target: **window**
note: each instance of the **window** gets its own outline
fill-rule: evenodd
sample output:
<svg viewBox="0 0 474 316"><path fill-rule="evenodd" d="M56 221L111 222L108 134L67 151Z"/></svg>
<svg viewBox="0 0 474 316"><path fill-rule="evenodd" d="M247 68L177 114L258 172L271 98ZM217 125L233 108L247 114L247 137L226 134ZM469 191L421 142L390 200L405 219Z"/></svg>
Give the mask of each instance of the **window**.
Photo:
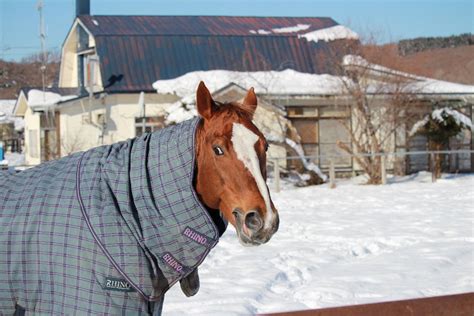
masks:
<svg viewBox="0 0 474 316"><path fill-rule="evenodd" d="M335 166L348 167L351 165L351 160L350 156L344 155L345 153L337 144L337 142L341 142L350 147L350 136L348 131L341 120L337 119L322 119L319 121L320 143L320 150L322 154L321 165L323 167L328 167L332 159L334 162ZM349 122L345 123L349 125Z"/></svg>
<svg viewBox="0 0 474 316"><path fill-rule="evenodd" d="M29 147L27 148L29 152L29 156L33 158L39 158L38 149L38 130L34 129L28 131L28 135Z"/></svg>
<svg viewBox="0 0 474 316"><path fill-rule="evenodd" d="M150 133L157 130L161 129L165 127L165 120L163 116L154 116L152 117L139 117L135 118L135 132L136 136L140 136L144 133ZM143 131L144 126L145 130Z"/></svg>
<svg viewBox="0 0 474 316"><path fill-rule="evenodd" d="M290 117L317 117L318 115L318 110L316 107L306 106L297 106L293 107L293 106L287 108L289 118Z"/></svg>
<svg viewBox="0 0 474 316"><path fill-rule="evenodd" d="M89 90L91 86L93 91L97 91L100 85L99 81L100 77L99 60L97 55L93 54L84 54L79 57L83 59L83 72L84 78L83 77L84 86Z"/></svg>

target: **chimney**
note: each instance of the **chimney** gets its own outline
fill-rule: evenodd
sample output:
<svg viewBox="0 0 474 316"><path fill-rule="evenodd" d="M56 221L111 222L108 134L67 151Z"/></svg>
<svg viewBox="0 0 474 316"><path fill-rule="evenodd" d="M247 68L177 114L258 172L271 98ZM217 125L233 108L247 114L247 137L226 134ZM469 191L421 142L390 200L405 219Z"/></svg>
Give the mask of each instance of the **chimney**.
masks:
<svg viewBox="0 0 474 316"><path fill-rule="evenodd" d="M76 0L76 16L85 15L90 15L90 0Z"/></svg>

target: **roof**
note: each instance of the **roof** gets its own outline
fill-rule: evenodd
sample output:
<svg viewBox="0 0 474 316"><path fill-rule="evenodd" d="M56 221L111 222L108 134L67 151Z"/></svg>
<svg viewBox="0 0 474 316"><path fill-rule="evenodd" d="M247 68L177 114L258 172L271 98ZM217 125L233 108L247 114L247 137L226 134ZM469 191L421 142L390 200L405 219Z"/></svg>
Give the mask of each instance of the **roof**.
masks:
<svg viewBox="0 0 474 316"><path fill-rule="evenodd" d="M179 77L173 79L156 81L153 85L158 93L166 93L175 94L183 98L182 102L187 103L194 102L195 90L200 81L204 81L208 89L212 92L220 90L231 82L242 87L253 87L258 95L264 95L281 94L285 95L296 94L318 94L322 95L331 94L339 94L343 92L343 84L342 80L346 78L325 74L311 74L299 72L289 69L281 71L243 72L218 70L191 72Z"/></svg>
<svg viewBox="0 0 474 316"><path fill-rule="evenodd" d="M94 36L104 36L125 35L129 36L172 35L185 35L222 36L246 36L250 35L265 36L265 32L258 32L258 30L264 30L270 32L274 29L279 29L293 27L299 24L306 25L310 25L308 27L292 33L299 34L305 33L337 25L339 24L330 18L324 17L320 18L314 17L246 17L224 16L98 16L84 15L79 17L84 24ZM272 32L272 36L287 36L288 32L277 32Z"/></svg>
<svg viewBox="0 0 474 316"><path fill-rule="evenodd" d="M44 110L46 107L60 103L74 98L81 97L80 93L78 88L62 88L54 86L54 87L45 88L45 93L43 94L42 88L34 87L22 87L19 94L14 107L12 111L14 115L19 116L23 116L26 110L26 107L30 107L35 110Z"/></svg>
<svg viewBox="0 0 474 316"><path fill-rule="evenodd" d="M80 20L95 38L97 52L101 61L100 65L105 91L110 92L123 92L154 91L152 83L159 80L176 78L190 72L222 69L237 71L258 71L281 70L289 68L306 73L331 73L332 69L329 58L340 58L347 53L346 41L330 40L310 41L302 35L339 25L330 18L249 17L199 16L79 16Z"/></svg>
<svg viewBox="0 0 474 316"><path fill-rule="evenodd" d="M49 87L45 88L45 92L49 92L58 94L62 96L71 95L79 95L78 88L64 88L53 86L55 87ZM37 90L42 91L42 87L23 87L19 90L28 98L28 93L32 90Z"/></svg>
<svg viewBox="0 0 474 316"><path fill-rule="evenodd" d="M376 74L378 73L385 77L394 76L407 80L407 82L402 86L404 91L408 93L423 94L463 94L474 95L474 85L469 85L456 83L415 75L376 64L370 62L360 56L354 55L346 55L343 59L343 65L346 67L351 67L355 69L359 68L365 70L369 70L371 74ZM388 90L385 92L390 92L389 84L385 84ZM379 87L375 87L374 90L381 92Z"/></svg>

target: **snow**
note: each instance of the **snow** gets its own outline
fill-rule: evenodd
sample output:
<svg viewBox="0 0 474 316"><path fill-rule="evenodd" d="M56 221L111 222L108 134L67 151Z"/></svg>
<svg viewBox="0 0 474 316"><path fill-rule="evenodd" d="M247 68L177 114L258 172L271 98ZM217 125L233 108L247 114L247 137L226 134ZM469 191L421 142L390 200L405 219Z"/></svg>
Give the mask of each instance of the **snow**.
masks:
<svg viewBox="0 0 474 316"><path fill-rule="evenodd" d="M474 94L474 86L461 84L426 78L425 80L421 80L416 82L412 84L412 89L414 92L433 93L441 94L445 93L448 94L453 93Z"/></svg>
<svg viewBox="0 0 474 316"><path fill-rule="evenodd" d="M59 94L47 91L44 92L36 89L31 89L33 90L28 91L28 105L34 109L45 108L53 106L57 104L77 97L76 95L69 95L63 96Z"/></svg>
<svg viewBox="0 0 474 316"><path fill-rule="evenodd" d="M199 269L201 284L200 292L194 297L186 298L177 285L165 295L163 315L246 315L366 303L469 292L474 291L474 238L473 233L474 175L445 175L435 183L431 183L431 174L424 172L404 177L389 178L389 184L384 186L358 185L365 179L338 180L336 189L330 189L327 184L297 189L287 185L280 193L272 193L273 200L280 214L280 228L269 243L259 247L245 248L239 244L234 228L230 225L227 231Z"/></svg>
<svg viewBox="0 0 474 316"><path fill-rule="evenodd" d="M186 104L180 101L172 104L165 108L165 110L167 113L166 120L166 124L179 123L197 116L197 110L193 104Z"/></svg>
<svg viewBox="0 0 474 316"><path fill-rule="evenodd" d="M308 162L304 157L305 155L302 146L299 144L290 139L286 138L285 141L289 146L293 148L299 157L303 164L306 169L315 172L324 182L327 181L328 177L323 173L322 172L318 166L311 162Z"/></svg>
<svg viewBox="0 0 474 316"><path fill-rule="evenodd" d="M459 125L463 125L472 129L473 125L472 126L472 121L465 115L457 111L450 108L444 107L446 108L437 109L432 112L432 118L440 122L442 122L446 119L442 116L443 112L450 115L454 119L458 126Z"/></svg>
<svg viewBox="0 0 474 316"><path fill-rule="evenodd" d="M275 33L293 33L305 30L309 28L310 28L311 25L307 24L298 24L295 26L278 28L274 28L271 30Z"/></svg>
<svg viewBox="0 0 474 316"><path fill-rule="evenodd" d="M441 114L445 113L452 117L455 121L458 126L466 127L473 130L473 123L469 117L456 110L446 107L434 110L433 112L414 124L409 134L410 137L417 133L420 129L424 127L429 120L429 116L431 116L433 120L436 120L441 123L446 119Z"/></svg>
<svg viewBox="0 0 474 316"><path fill-rule="evenodd" d="M282 71L239 72L237 71L219 70L201 71L191 72L177 78L166 80L159 80L154 83L153 87L159 93L168 93L172 94L176 93L178 96L185 97L190 95L194 96L196 88L200 81L204 81L210 91L217 91L232 82L245 88L254 87L256 93L275 94L335 94L341 92L341 77L334 76L326 74L314 74L302 73L291 69L287 69Z"/></svg>
<svg viewBox="0 0 474 316"><path fill-rule="evenodd" d="M409 137L411 137L414 135L425 126L426 122L427 124L429 120L429 115L428 115L423 118L423 119L416 122L413 126L409 133Z"/></svg>
<svg viewBox="0 0 474 316"><path fill-rule="evenodd" d="M4 164L8 164L10 166L18 166L25 165L25 156L24 154L16 153L5 153L5 157Z"/></svg>
<svg viewBox="0 0 474 316"><path fill-rule="evenodd" d="M262 29L260 29L256 31L254 30L249 30L250 33L253 34L267 35L272 33L273 32Z"/></svg>
<svg viewBox="0 0 474 316"><path fill-rule="evenodd" d="M343 57L342 66L358 66L391 75L396 75L413 81L403 87L403 92L422 93L450 94L453 93L474 94L474 86L455 83L419 76L400 71L395 70L379 65L371 63L364 59L363 57L355 55L347 55ZM389 91L390 85L385 85ZM377 87L374 87L373 91L377 91Z"/></svg>
<svg viewBox="0 0 474 316"><path fill-rule="evenodd" d="M24 119L22 118L13 116L13 111L15 106L16 100L0 100L0 124L3 123L14 122L15 130L19 131L20 130L24 129Z"/></svg>
<svg viewBox="0 0 474 316"><path fill-rule="evenodd" d="M325 41L327 42L342 39L354 39L356 40L360 38L357 33L346 27L341 25L331 27L322 29L303 34L298 35L298 38L306 38L306 40L316 42L321 41Z"/></svg>
<svg viewBox="0 0 474 316"><path fill-rule="evenodd" d="M347 77L343 77L326 74L315 74L303 73L290 69L280 71L243 72L224 70L215 70L190 72L179 77L167 80L159 80L153 83L153 88L159 93L168 94L176 94L183 98L187 98L188 101L183 100L184 103L193 102L196 88L200 81L204 81L210 91L217 91L232 82L245 88L254 87L257 94L267 94L286 95L291 94L306 95L337 95L344 94L346 87L352 84ZM441 94L446 93L450 94L455 93L474 94L474 86L460 84L442 81L408 74L370 63L360 56L348 55L343 58L343 66L354 65L366 67L389 74L399 75L412 80L402 87L388 83L380 82L367 86L367 92L379 93L397 91L408 93L434 93Z"/></svg>

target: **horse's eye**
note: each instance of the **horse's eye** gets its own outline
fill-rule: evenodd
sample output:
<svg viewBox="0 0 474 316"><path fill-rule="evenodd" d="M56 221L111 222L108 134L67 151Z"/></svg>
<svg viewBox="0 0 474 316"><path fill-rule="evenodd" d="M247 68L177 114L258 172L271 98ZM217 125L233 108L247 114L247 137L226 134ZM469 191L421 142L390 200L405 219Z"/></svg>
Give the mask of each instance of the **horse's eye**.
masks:
<svg viewBox="0 0 474 316"><path fill-rule="evenodd" d="M265 151L268 151L269 146L268 142L265 142Z"/></svg>
<svg viewBox="0 0 474 316"><path fill-rule="evenodd" d="M224 152L222 148L218 146L214 146L213 148L214 152L217 156L223 155L224 153Z"/></svg>

